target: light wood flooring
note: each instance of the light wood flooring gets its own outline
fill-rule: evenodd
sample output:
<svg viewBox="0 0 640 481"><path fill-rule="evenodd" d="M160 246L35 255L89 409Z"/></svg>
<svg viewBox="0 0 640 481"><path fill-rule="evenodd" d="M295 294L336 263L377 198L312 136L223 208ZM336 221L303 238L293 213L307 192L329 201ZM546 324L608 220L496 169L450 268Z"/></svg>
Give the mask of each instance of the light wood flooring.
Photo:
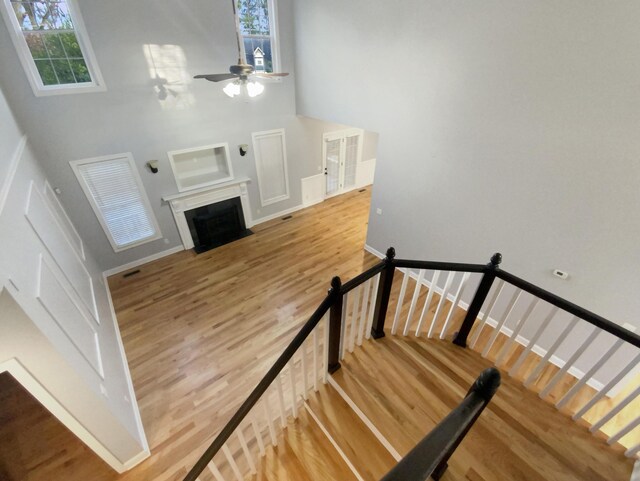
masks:
<svg viewBox="0 0 640 481"><path fill-rule="evenodd" d="M92 456L83 456L80 462L92 467L92 481L138 480L179 481L249 393L324 296L334 274L348 280L378 260L363 252L370 201L369 190L336 197L297 213L289 220L276 220L254 227L255 235L197 256L191 252L182 252L145 265L133 277L113 276L109 281L146 433L151 447L151 457L121 476L104 469L104 463ZM548 458L561 459L564 469L587 475L579 479L622 479L619 473L630 472L628 460L619 459L619 452L610 453L611 471L601 471L602 442L587 433L529 392L514 387L503 391L508 395L491 417L506 419L500 422L509 440L487 445L488 452L472 451L473 460L483 466L452 465L451 473L473 481L489 481L493 479L548 479L547 465L538 461ZM343 461L329 457L330 447L318 432L301 429L314 423L303 410L299 421L283 432L278 448L269 450L258 476L265 480L286 479L285 472L294 474L287 479L314 479L312 473L325 470L315 458L326 458L332 479L350 480ZM392 415L411 436L423 435L450 404L459 401L461 386L466 390L482 361L476 353L457 349L461 356L453 358L448 343L438 342L443 346L438 369L453 376L448 382L441 374L427 384L445 396L434 413L419 421L400 417L422 412L420 406L412 405ZM365 348L348 359L338 376L355 375L356 361L381 346L399 345L400 340L385 339L382 343L367 342ZM61 456L68 464L64 479L70 481L89 479L69 461L73 448ZM542 427L533 429L527 419L529 405L543 413ZM32 469L25 481L56 480L42 469ZM331 423L338 415L335 407L322 413L332 430L338 430L341 423ZM554 429L556 419L564 419L583 433ZM527 448L509 445L535 435L543 436L541 443L526 444ZM379 456L380 463L367 479L374 479L390 461ZM536 446L523 472L524 450ZM575 441L585 459L572 459ZM501 477L491 478L492 464L498 463ZM468 359L473 358L473 370L463 371ZM410 371L421 380L429 375ZM515 449L518 461L507 459ZM357 454L357 445L344 448ZM510 412L516 407L521 410L517 416ZM391 429L385 422L378 429ZM411 437L402 447L416 441Z"/></svg>

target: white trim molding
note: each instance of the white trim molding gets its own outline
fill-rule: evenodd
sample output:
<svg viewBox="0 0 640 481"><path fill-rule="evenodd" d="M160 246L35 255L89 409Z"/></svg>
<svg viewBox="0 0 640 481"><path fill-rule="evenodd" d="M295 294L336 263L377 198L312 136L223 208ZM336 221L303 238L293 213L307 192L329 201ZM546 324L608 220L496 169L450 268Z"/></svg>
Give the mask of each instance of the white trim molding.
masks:
<svg viewBox="0 0 640 481"><path fill-rule="evenodd" d="M185 250L183 245L179 245L165 250L119 266L111 268L103 272L103 276L106 278L132 269L151 262L176 253Z"/></svg>
<svg viewBox="0 0 640 481"><path fill-rule="evenodd" d="M290 198L289 180L287 158L285 128L271 130L252 133L252 141L254 153L260 198L262 207L286 200ZM284 178L285 193L266 199L263 190L263 185L268 182L265 179L264 165L262 161L261 152L257 145L260 140L269 137L280 137L282 156L282 163Z"/></svg>
<svg viewBox="0 0 640 481"><path fill-rule="evenodd" d="M91 76L92 82L52 85L44 85L28 46L25 40L23 32L12 11L11 0L3 0L0 9L18 56L33 92L36 97L67 94L101 92L106 90L106 86L98 65L78 4L76 0L66 0L73 23L73 30L80 46L83 58Z"/></svg>
<svg viewBox="0 0 640 481"><path fill-rule="evenodd" d="M0 363L0 373L7 372L49 411L94 452L115 470L119 473L123 473L151 455L143 432L142 437L145 444L145 449L131 459L124 462L119 460L101 443L70 413L47 391L15 357Z"/></svg>
<svg viewBox="0 0 640 481"><path fill-rule="evenodd" d="M8 195L11 186L19 165L21 159L22 159L27 141L27 136L23 134L15 149L8 168L7 174L0 187L0 214L2 214Z"/></svg>

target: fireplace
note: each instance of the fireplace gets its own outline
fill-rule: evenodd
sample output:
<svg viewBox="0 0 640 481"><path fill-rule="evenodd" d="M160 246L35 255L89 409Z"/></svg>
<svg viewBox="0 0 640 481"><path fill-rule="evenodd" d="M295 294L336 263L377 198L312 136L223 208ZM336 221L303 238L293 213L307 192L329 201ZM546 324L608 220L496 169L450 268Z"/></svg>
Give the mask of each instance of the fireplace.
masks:
<svg viewBox="0 0 640 481"><path fill-rule="evenodd" d="M217 232L216 225L222 225L226 223L225 219L230 219L232 223L240 223L234 230L245 231L253 226L251 214L251 208L248 195L247 184L251 180L246 177L240 177L228 182L170 195L163 196L163 200L169 204L185 251L196 247L196 240L198 244L197 251L204 252L203 245L213 244L211 248L216 247L230 241L235 240L228 232ZM220 204L227 212L223 215L219 212L209 212L209 206ZM199 233L193 220L195 216L200 217L198 221L204 242L201 242ZM228 200L232 200L236 204L233 208L226 209L224 202ZM218 233L223 239L214 240ZM250 235L250 231L244 233ZM213 238L214 242L209 242Z"/></svg>
<svg viewBox="0 0 640 481"><path fill-rule="evenodd" d="M242 208L242 204L239 197L225 200L186 211L184 214L194 243L194 249L197 253L201 253L247 236L252 234L252 231L246 228Z"/></svg>

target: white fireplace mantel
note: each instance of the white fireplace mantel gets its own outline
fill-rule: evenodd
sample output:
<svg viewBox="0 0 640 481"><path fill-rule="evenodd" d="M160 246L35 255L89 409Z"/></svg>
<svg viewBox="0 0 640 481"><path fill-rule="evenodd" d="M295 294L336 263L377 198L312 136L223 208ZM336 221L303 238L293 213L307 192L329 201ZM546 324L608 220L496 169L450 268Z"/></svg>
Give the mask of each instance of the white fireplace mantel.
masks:
<svg viewBox="0 0 640 481"><path fill-rule="evenodd" d="M185 251L194 247L189 227L184 213L193 209L225 200L239 197L241 202L246 227L249 228L253 226L249 200L247 190L247 184L251 180L247 177L240 177L228 182L201 188L186 192L164 196L162 200L168 202L175 220Z"/></svg>

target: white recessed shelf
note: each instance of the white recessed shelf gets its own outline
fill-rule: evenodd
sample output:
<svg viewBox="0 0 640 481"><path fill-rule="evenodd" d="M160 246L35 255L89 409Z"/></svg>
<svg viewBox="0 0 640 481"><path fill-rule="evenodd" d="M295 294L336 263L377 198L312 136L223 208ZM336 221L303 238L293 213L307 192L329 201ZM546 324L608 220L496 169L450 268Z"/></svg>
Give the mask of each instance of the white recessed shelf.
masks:
<svg viewBox="0 0 640 481"><path fill-rule="evenodd" d="M233 179L233 174L229 152L229 147L226 142L217 144L168 152L168 155L177 185L179 191L182 192L229 181Z"/></svg>

